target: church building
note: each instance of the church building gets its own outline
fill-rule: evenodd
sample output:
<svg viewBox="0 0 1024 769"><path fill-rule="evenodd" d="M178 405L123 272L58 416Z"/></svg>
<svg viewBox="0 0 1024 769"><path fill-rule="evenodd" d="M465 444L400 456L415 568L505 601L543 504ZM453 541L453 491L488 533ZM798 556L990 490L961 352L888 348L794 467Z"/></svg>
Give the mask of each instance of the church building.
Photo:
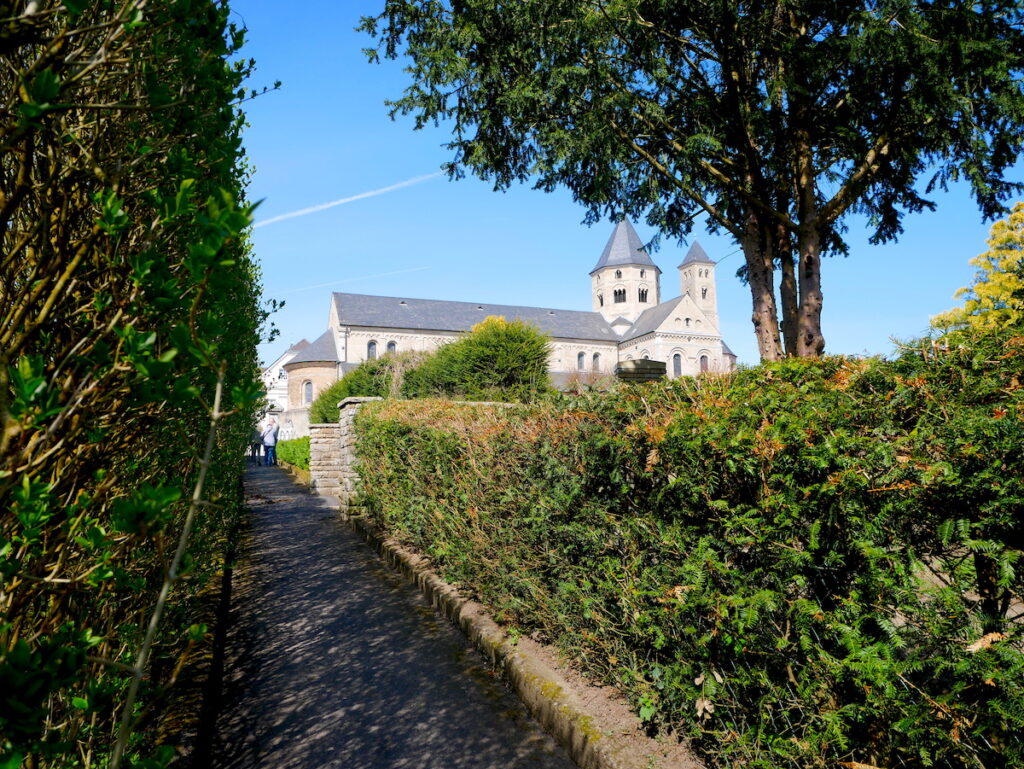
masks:
<svg viewBox="0 0 1024 769"><path fill-rule="evenodd" d="M281 415L282 439L308 434L308 407L322 390L364 361L389 353L404 351L429 351L456 338L490 315L528 322L550 337L549 371L556 387L612 374L620 361L646 359L664 362L670 378L710 371L731 371L737 360L720 335L716 293L715 264L696 241L679 266L680 296L661 302L661 270L653 263L632 225L624 219L617 225L591 273L592 312L342 293L332 293L327 330L312 342L290 349L286 361L275 361L281 373L273 372L275 382L287 379L287 406Z"/></svg>

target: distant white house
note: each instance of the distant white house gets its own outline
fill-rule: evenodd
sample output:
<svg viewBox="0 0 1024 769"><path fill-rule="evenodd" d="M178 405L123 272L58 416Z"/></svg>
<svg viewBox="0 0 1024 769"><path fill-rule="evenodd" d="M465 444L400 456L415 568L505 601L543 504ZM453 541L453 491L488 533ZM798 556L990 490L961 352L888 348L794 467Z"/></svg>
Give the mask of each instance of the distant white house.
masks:
<svg viewBox="0 0 1024 769"><path fill-rule="evenodd" d="M274 383L273 395L268 383L268 399L283 407L282 432L294 438L308 433L308 407L321 391L362 362L391 352L431 350L459 336L490 315L530 322L551 338L549 370L555 382L565 382L574 378L611 375L620 361L640 359L663 361L670 378L710 371L729 371L735 367L736 357L720 336L714 263L696 242L679 266L680 296L661 302L660 270L652 261L631 224L625 220L617 224L595 267L591 271L592 312L340 293L332 293L327 330L314 341L293 346L264 373L264 381Z"/></svg>
<svg viewBox="0 0 1024 769"><path fill-rule="evenodd" d="M288 400L287 373L283 367L310 344L306 339L302 339L287 350L267 367L263 371L261 377L268 406L268 410L272 413L284 412L288 406Z"/></svg>

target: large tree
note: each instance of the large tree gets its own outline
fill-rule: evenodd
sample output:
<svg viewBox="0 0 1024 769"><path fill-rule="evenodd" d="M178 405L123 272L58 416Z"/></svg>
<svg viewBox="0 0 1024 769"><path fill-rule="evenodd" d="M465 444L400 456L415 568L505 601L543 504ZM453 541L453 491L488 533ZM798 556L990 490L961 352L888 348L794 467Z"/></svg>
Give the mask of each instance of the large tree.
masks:
<svg viewBox="0 0 1024 769"><path fill-rule="evenodd" d="M412 83L392 109L416 116L417 126L452 120L453 177L469 171L502 187L530 179L543 191L567 186L594 222L603 215L644 217L663 234L683 238L701 212L712 229L728 231L742 247L753 304L753 320L762 359L822 353L820 265L823 253L845 252L843 218L852 211L867 215L876 243L899 235L903 214L934 206L925 196L951 179L966 178L985 217L996 216L1021 185L1002 177L1021 152L1024 113L1022 3L819 0L744 2L719 0L387 0L380 16L363 20L363 28L378 40L370 58L408 56Z"/></svg>
<svg viewBox="0 0 1024 769"><path fill-rule="evenodd" d="M932 319L933 326L940 329L965 328L981 330L995 330L1013 326L1024 326L1024 202L1017 202L1008 217L995 223L991 229L988 241L989 250L971 259L969 263L978 268L973 285L958 290L956 297L965 297L964 305L939 314Z"/></svg>

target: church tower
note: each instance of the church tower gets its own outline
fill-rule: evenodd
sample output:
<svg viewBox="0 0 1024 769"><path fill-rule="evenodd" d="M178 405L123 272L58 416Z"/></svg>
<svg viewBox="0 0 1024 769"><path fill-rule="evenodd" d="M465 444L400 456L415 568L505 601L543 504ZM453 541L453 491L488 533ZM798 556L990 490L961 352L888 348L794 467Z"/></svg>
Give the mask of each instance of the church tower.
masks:
<svg viewBox="0 0 1024 769"><path fill-rule="evenodd" d="M699 243L695 241L683 261L678 267L680 274L681 295L689 295L696 305L701 310L717 334L719 330L719 324L716 293L715 262L710 259Z"/></svg>
<svg viewBox="0 0 1024 769"><path fill-rule="evenodd" d="M660 302L660 271L643 248L643 244L630 222L624 219L617 224L596 266L590 273L592 281L592 308L614 326L616 319L623 318L632 323L647 309L657 306Z"/></svg>

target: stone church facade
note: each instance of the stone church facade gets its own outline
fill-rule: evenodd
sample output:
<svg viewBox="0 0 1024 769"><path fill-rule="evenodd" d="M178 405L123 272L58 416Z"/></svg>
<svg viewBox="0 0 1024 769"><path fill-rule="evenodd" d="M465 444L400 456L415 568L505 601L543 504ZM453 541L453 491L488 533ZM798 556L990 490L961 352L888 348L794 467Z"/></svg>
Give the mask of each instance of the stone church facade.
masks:
<svg viewBox="0 0 1024 769"><path fill-rule="evenodd" d="M282 392L286 379L287 401L280 416L283 440L308 434L308 407L321 391L363 362L391 352L428 351L453 340L490 315L532 323L552 340L548 370L557 386L613 374L620 361L646 359L664 361L669 378L709 371L729 371L735 367L736 358L720 336L714 263L696 241L679 266L680 296L661 302L661 271L652 261L631 224L625 220L617 224L595 267L591 271L592 312L339 293L332 293L327 330L312 342L294 346L264 374Z"/></svg>

